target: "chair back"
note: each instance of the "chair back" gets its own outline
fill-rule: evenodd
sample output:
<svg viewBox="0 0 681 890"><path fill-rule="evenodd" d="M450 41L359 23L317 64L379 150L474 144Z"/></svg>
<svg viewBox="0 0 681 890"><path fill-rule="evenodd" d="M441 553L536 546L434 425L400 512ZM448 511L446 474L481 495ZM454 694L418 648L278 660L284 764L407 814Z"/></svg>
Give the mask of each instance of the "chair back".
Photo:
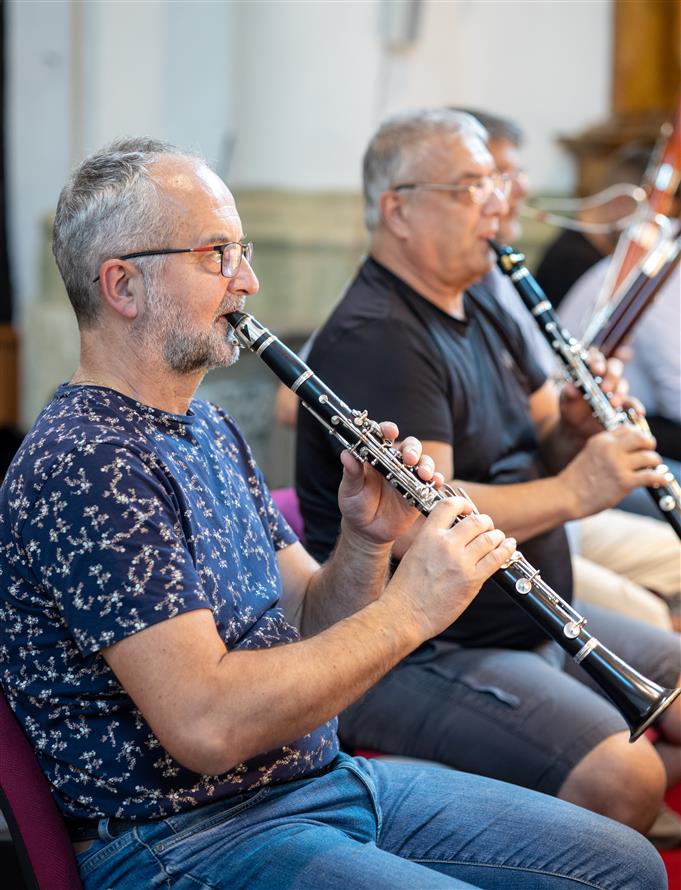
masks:
<svg viewBox="0 0 681 890"><path fill-rule="evenodd" d="M279 488L271 491L272 498L286 520L303 544L304 542L304 525L301 513L299 507L298 499L294 488Z"/></svg>
<svg viewBox="0 0 681 890"><path fill-rule="evenodd" d="M11 834L22 874L27 890L79 890L82 886L72 846L63 821L50 792L48 784L38 764L32 748L10 708L4 695L0 689L0 807L4 814Z"/></svg>

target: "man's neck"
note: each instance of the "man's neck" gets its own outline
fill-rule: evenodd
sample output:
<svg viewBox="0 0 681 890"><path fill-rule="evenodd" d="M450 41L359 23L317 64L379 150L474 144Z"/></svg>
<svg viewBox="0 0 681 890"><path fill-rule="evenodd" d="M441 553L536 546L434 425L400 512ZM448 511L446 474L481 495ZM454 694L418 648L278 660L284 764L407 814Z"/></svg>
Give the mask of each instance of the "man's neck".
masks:
<svg viewBox="0 0 681 890"><path fill-rule="evenodd" d="M436 306L441 310L454 318L465 319L464 298L465 287L454 287L444 284L421 273L403 260L399 253L390 249L385 245L373 243L370 250L370 256L407 284L421 296Z"/></svg>
<svg viewBox="0 0 681 890"><path fill-rule="evenodd" d="M81 332L81 360L70 381L74 385L95 385L110 388L143 404L174 414L186 414L190 403L204 375L203 370L190 374L178 374L171 371L149 350L145 350L143 343L131 356L129 348L114 349L111 343L103 343L97 333Z"/></svg>

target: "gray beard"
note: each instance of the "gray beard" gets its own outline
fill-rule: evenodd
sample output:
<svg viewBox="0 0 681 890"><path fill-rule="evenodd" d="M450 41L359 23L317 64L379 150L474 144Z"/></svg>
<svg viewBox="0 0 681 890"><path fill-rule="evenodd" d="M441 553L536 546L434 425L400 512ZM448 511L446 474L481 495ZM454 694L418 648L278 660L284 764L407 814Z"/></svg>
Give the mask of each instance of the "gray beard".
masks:
<svg viewBox="0 0 681 890"><path fill-rule="evenodd" d="M160 353L172 371L179 374L187 374L202 370L206 371L216 367L228 367L239 359L239 346L230 328L226 336L221 335L215 327L210 333L195 331L189 328L181 309L171 302L154 281L146 280L147 304L145 315L135 320L132 327L133 336L139 341L140 348L151 348Z"/></svg>
<svg viewBox="0 0 681 890"><path fill-rule="evenodd" d="M233 365L239 357L239 347L235 344L228 344L226 338L217 344L215 336L198 335L193 337L189 332L176 330L166 337L161 344L163 357L174 372L181 374L191 373L202 369L206 371L216 367Z"/></svg>

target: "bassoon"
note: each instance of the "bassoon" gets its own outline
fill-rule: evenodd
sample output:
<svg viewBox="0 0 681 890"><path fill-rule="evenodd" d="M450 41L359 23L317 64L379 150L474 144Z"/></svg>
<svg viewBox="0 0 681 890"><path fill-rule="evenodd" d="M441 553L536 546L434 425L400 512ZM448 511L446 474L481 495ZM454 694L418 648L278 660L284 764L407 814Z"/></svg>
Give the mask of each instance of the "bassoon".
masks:
<svg viewBox="0 0 681 890"><path fill-rule="evenodd" d="M667 239L645 258L622 295L604 306L601 311L596 313L582 339L584 345L597 347L606 357L610 357L627 339L644 314L652 305L660 290L670 278L681 259L681 236L672 241Z"/></svg>

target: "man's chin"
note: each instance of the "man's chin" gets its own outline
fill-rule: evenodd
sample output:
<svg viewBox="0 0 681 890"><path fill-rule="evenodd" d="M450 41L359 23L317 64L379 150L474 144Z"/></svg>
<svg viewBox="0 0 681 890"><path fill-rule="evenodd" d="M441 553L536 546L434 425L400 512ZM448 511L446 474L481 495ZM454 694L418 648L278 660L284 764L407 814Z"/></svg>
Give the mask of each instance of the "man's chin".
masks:
<svg viewBox="0 0 681 890"><path fill-rule="evenodd" d="M224 345L220 352L212 355L206 363L206 371L222 367L229 367L233 365L239 360L240 354L240 346L236 343L229 343Z"/></svg>

